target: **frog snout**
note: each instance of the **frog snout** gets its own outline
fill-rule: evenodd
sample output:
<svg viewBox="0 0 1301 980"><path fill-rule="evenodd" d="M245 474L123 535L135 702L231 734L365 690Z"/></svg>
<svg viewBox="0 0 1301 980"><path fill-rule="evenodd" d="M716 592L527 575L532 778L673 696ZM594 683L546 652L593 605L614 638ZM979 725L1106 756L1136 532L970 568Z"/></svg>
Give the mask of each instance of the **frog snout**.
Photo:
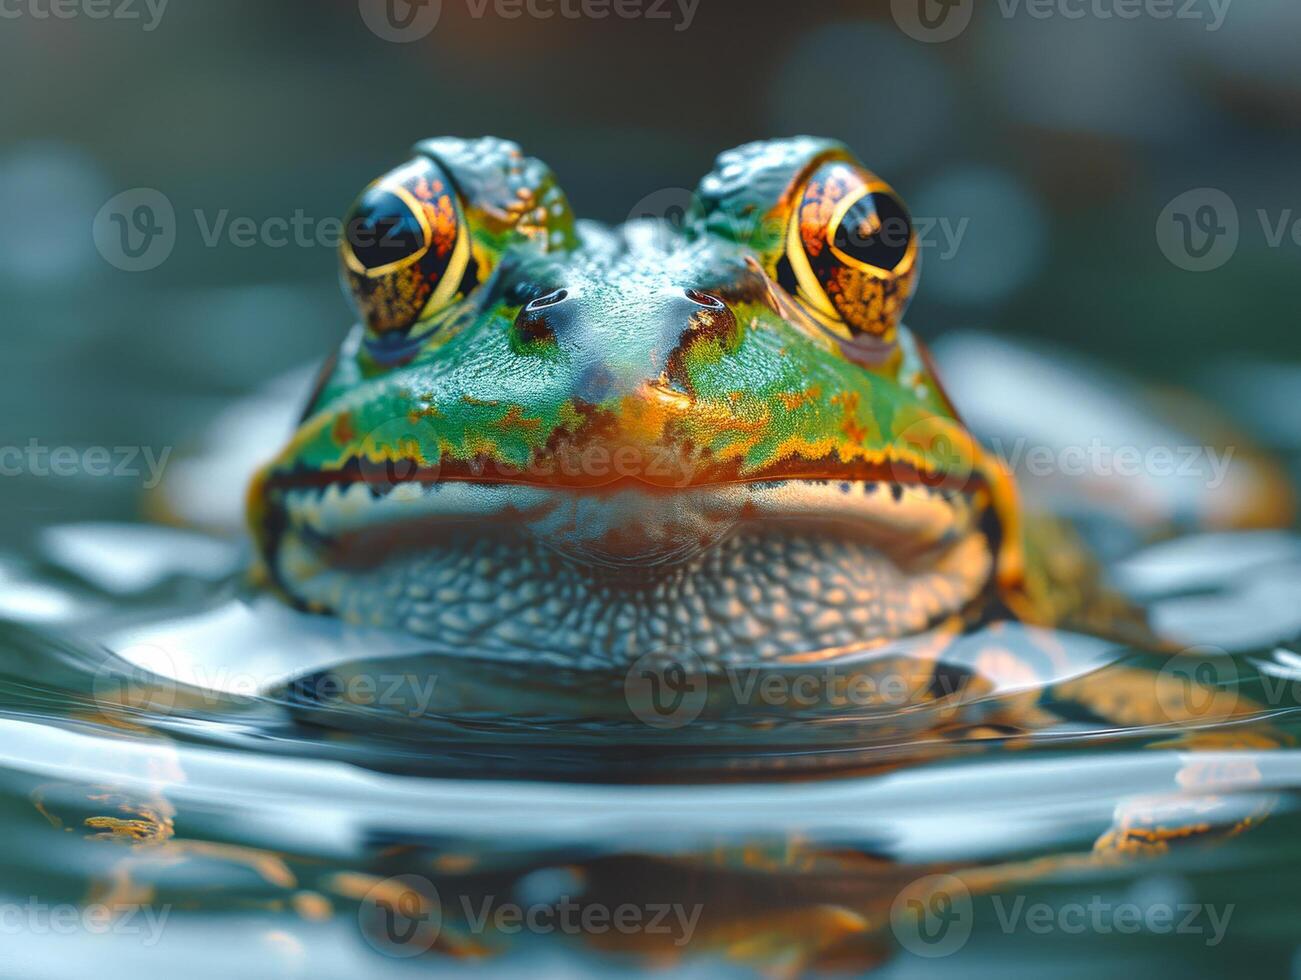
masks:
<svg viewBox="0 0 1301 980"><path fill-rule="evenodd" d="M662 377L692 338L725 322L735 322L724 301L705 291L673 285L631 286L625 288L564 286L532 300L521 308L512 327L515 350L525 353L559 352L571 361L577 397L594 402L633 393L647 381Z"/></svg>

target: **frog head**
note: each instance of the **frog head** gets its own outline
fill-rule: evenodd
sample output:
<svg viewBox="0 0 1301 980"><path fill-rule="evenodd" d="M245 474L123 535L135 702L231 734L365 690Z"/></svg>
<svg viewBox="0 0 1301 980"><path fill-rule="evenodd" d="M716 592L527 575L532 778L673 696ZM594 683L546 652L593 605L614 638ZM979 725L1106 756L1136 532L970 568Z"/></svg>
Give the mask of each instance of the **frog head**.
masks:
<svg viewBox="0 0 1301 980"><path fill-rule="evenodd" d="M340 270L361 319L326 368L290 443L257 477L250 492L250 518L268 573L283 593L304 608L418 633L451 650L577 666L618 665L660 648L685 648L708 663L826 659L928 634L967 615L1019 580L1021 563L1013 488L1003 468L979 449L948 402L921 341L900 322L918 271L918 240L900 198L837 142L800 138L750 144L724 154L700 184L684 222L638 221L613 229L575 220L551 170L505 141L441 139L419 143L412 159L367 187L349 214Z"/></svg>

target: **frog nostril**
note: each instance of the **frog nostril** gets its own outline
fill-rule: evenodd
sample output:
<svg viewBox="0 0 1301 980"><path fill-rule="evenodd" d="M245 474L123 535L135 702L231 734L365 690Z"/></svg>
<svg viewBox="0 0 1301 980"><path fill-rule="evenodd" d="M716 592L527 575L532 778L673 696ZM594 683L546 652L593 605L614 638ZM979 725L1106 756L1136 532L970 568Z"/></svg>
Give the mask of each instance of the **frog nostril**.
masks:
<svg viewBox="0 0 1301 980"><path fill-rule="evenodd" d="M523 307L524 314L536 314L565 301L569 296L568 290L561 288L532 300Z"/></svg>
<svg viewBox="0 0 1301 980"><path fill-rule="evenodd" d="M555 329L558 319L565 319L563 312L556 309L570 297L568 289L560 288L530 301L521 308L514 322L513 332L517 341L526 344L531 344L555 342L556 338Z"/></svg>
<svg viewBox="0 0 1301 980"><path fill-rule="evenodd" d="M685 296L694 303L707 309L717 311L724 310L726 307L723 301L719 298L709 293L694 289L685 289Z"/></svg>

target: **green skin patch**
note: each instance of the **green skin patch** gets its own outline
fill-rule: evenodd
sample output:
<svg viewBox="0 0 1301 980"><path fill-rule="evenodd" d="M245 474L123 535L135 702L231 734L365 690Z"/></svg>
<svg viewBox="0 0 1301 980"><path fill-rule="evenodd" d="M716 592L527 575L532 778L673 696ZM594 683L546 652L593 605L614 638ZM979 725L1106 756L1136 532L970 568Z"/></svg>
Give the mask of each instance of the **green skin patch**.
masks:
<svg viewBox="0 0 1301 980"><path fill-rule="evenodd" d="M688 340L683 358L684 391L660 373L592 400L580 394L589 365L553 344L512 345L510 328L520 308L499 306L477 316L475 322L401 370L376 375L360 353L344 355L318 401L318 408L274 465L271 474L338 470L350 459L415 461L423 468L470 474L476 469L506 479L546 470L542 461L557 444L568 441L581 451L589 439L610 439L618 446L673 449L703 460L700 482L723 477L756 480L805 472L833 477L851 474L854 463L907 465L940 476L952 460L920 437L956 423L918 358L905 358L894 378L870 371L825 348L763 306L744 304L734 310L741 325L730 338Z"/></svg>

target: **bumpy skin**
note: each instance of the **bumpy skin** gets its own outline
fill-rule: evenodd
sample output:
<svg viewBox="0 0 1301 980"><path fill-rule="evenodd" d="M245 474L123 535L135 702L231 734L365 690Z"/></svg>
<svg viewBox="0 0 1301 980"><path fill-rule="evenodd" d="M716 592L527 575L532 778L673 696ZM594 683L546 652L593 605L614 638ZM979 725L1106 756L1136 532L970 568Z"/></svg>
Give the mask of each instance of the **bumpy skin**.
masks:
<svg viewBox="0 0 1301 980"><path fill-rule="evenodd" d="M412 254L344 246L344 276L363 317L330 365L294 439L257 479L251 493L251 522L273 581L297 604L362 622L403 627L468 653L613 666L660 646L685 646L709 662L832 658L953 625L1007 602L1031 620L1047 607L1028 593L1014 488L1005 471L972 441L945 396L919 340L899 322L916 271L917 245L900 201L837 142L801 138L750 145L723 155L703 182L684 228L646 221L611 230L574 221L550 171L501 140L432 140L417 147L417 158L367 189L349 227L428 226L427 247ZM424 201L425 217L382 212ZM410 323L392 312L423 305ZM383 192L405 186L404 205Z"/></svg>

